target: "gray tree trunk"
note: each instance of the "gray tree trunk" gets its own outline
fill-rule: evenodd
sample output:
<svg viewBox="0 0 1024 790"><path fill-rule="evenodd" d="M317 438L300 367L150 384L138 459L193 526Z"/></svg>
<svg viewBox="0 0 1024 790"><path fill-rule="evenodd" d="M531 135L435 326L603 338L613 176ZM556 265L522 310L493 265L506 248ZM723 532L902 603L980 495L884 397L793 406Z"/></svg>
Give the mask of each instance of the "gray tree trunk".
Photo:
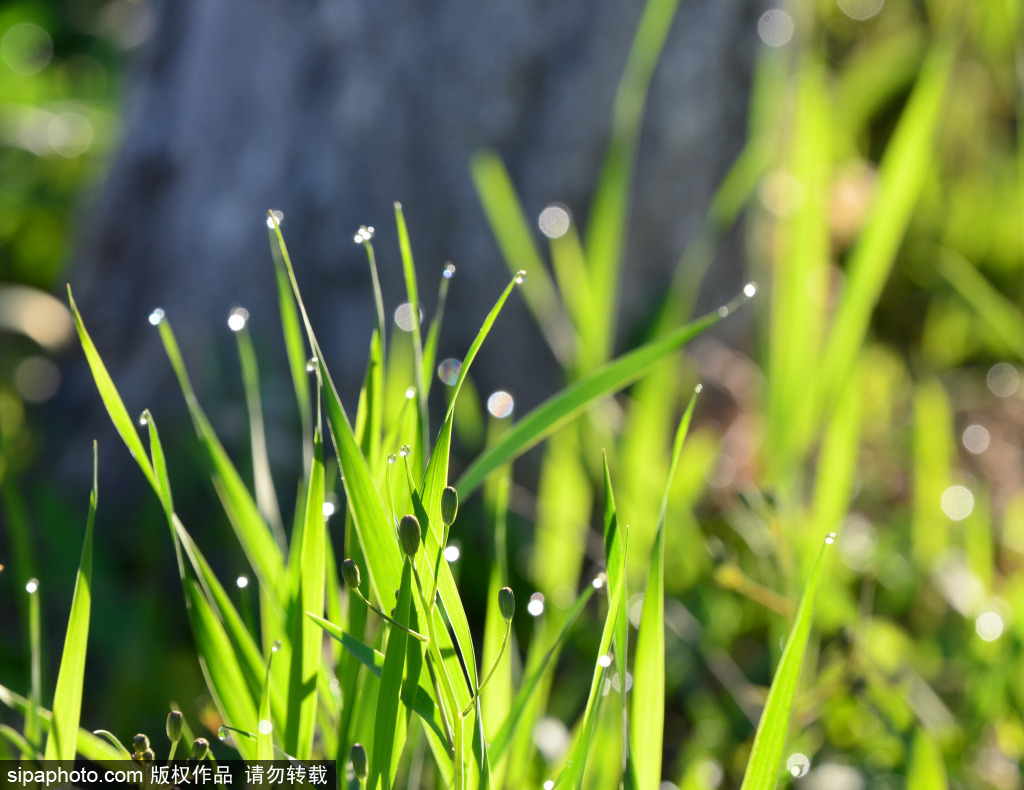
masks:
<svg viewBox="0 0 1024 790"><path fill-rule="evenodd" d="M388 312L404 299L392 209L394 199L404 204L428 316L444 262L456 263L440 355L461 357L508 276L471 183L468 161L475 150L492 147L505 160L528 213L535 217L551 201L565 203L583 226L607 141L612 103L644 2L640 0L381 2L329 0L153 0L154 30L139 56L127 95L122 145L104 191L87 224L72 280L79 306L131 409L184 413L164 355L146 316L159 305L171 318L202 397L226 388L235 392L233 344L224 322L232 305L248 307L257 339L278 333L273 274L264 222L269 207L284 211L283 229L328 362L352 403L363 369L373 318L371 283L363 251L351 239L359 224L374 225ZM755 0L683 0L651 87L635 180L632 223L624 271L622 332L637 327L656 305L687 242L695 233L717 185L743 143L749 83L760 3ZM475 372L482 391L505 388L515 394L519 413L558 387L557 368L519 299L512 300ZM736 258L720 262L705 290L705 304L715 304L740 289L743 267ZM98 413L95 391L84 383L81 402Z"/></svg>

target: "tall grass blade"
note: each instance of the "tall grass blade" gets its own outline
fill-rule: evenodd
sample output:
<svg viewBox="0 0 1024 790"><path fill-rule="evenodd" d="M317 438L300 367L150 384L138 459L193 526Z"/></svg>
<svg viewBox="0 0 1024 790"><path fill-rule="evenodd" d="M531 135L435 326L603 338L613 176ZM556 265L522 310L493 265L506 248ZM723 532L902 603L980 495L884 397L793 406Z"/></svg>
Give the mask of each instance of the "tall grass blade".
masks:
<svg viewBox="0 0 1024 790"><path fill-rule="evenodd" d="M830 535L820 549L805 587L797 614L762 712L741 790L772 790L776 786L784 751L791 713L795 700L805 651L812 627L814 608L827 549L834 538Z"/></svg>
<svg viewBox="0 0 1024 790"><path fill-rule="evenodd" d="M639 788L652 790L658 787L661 777L662 751L665 705L665 655L664 608L665 525L669 496L675 476L684 440L687 434L700 388L698 387L692 396L678 426L663 495L649 574L644 595L634 663L634 683L632 716L630 724L631 748Z"/></svg>
<svg viewBox="0 0 1024 790"><path fill-rule="evenodd" d="M81 708L86 655L91 608L93 533L98 496L98 456L97 443L93 442L94 467L93 482L84 541L74 591L64 646L54 697L52 718L45 751L45 760L72 760L75 755Z"/></svg>
<svg viewBox="0 0 1024 790"><path fill-rule="evenodd" d="M920 729L915 733L907 774L906 790L948 790L949 785L946 768L941 749L932 736Z"/></svg>
<svg viewBox="0 0 1024 790"><path fill-rule="evenodd" d="M403 211L400 203L395 202L394 207L407 296L411 307L410 311L414 357L414 373L416 384L419 424L418 441L414 457L421 460L416 465L417 470L422 468L420 464L427 454L429 443L427 401L428 391L425 378L423 352L423 340L421 326L421 310L415 269L411 246Z"/></svg>
<svg viewBox="0 0 1024 790"><path fill-rule="evenodd" d="M722 308L671 332L609 362L550 398L521 419L496 443L479 456L463 474L456 486L462 495L466 496L476 488L491 471L524 453L602 398L624 388L642 376L658 361L685 344L732 312L749 297L741 295Z"/></svg>
<svg viewBox="0 0 1024 790"><path fill-rule="evenodd" d="M100 395L115 427L133 457L154 490L158 490L153 471L133 420L129 415L98 352L86 330L69 286L68 287L69 302L78 335Z"/></svg>
<svg viewBox="0 0 1024 790"><path fill-rule="evenodd" d="M404 629L392 627L389 631L377 701L374 729L374 750L372 754L368 787L372 789L377 787L379 781L384 790L389 790L392 785L392 774L391 770L393 751L397 745L400 750L402 743L396 743L396 728L408 637L408 633ZM399 623L409 624L412 593L412 565L404 562L395 617Z"/></svg>
<svg viewBox="0 0 1024 790"><path fill-rule="evenodd" d="M273 728L264 724L272 722L271 714L272 680L271 671L274 653L272 651L268 659L262 688L260 695L255 753L255 759L259 761L274 759ZM309 753L297 752L300 757Z"/></svg>

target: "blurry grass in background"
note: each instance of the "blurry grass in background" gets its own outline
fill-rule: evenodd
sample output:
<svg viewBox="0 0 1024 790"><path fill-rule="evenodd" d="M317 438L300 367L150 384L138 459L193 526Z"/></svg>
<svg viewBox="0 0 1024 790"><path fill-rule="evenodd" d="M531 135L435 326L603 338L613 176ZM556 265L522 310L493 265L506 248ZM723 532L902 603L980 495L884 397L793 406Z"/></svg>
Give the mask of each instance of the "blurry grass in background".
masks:
<svg viewBox="0 0 1024 790"><path fill-rule="evenodd" d="M534 786L559 774L574 754L589 758L561 775L590 787L615 787L625 770L648 786L660 776L681 788L739 787L754 746L754 730L821 542L835 530L835 550L821 584L782 767L782 780L807 788L936 787L1017 788L1024 742L1024 620L1024 413L1019 386L1024 349L1024 77L1024 14L1012 0L994 2L842 0L774 8L761 18L762 50L755 79L748 144L710 207L704 231L683 254L676 282L647 335L652 339L689 320L696 289L724 235L740 226L760 289L755 359L705 340L688 355L659 363L625 395L551 420L565 425L543 445L539 490L528 494L509 482L510 466L530 418L507 425L509 400L480 426L484 408L467 382L450 429L470 447L483 434L488 446L455 483L475 521L491 525L460 580L461 599L489 611L477 668L488 669L501 641L495 590L509 582L520 595L512 650L483 695L482 725L508 758L489 767L497 785ZM511 271L529 271L521 291L573 386L584 386L614 355L616 289L629 216L629 191L647 81L676 7L669 0L649 2L616 102L612 139L590 211L577 220L557 205L530 219L499 159L484 151L471 164L481 200ZM416 472L426 463L424 388L433 371L419 339L393 332L389 368L370 367L365 398L387 398L387 420L357 429L371 470L387 469L385 455L408 443ZM618 591L616 524L629 525L621 614L574 607L579 589L604 568ZM442 721L432 734L409 725L410 747L393 755L400 780L433 775L428 753L445 734ZM220 700L222 714L255 719L264 674L251 647L235 647L243 662L217 671L243 674L252 699ZM671 437L698 380L725 406L702 414L673 462ZM376 697L390 671L386 649L375 674L345 657L338 666L342 698L359 688ZM651 719L630 719L664 683L664 741L660 759L637 734ZM384 732L362 702L341 714L334 748ZM661 649L634 631L645 622L664 622L662 680L632 676ZM289 571L272 568L273 550L245 545L261 587ZM208 650L224 651L213 617L197 620ZM573 622L553 668L539 672L554 637ZM607 683L595 685L594 655L611 644ZM521 717L516 738L495 737L508 710ZM534 695L520 709L510 690L536 678ZM196 610L218 595L192 584L188 598ZM347 630L369 634L365 610L354 607ZM402 572L395 562L378 600L385 605ZM453 384L458 361L444 360L441 380ZM351 523L345 550L362 563ZM647 695L624 706L620 692L630 687ZM275 693L267 703L273 711L293 703ZM623 765L624 742L641 758ZM383 330L370 354L382 362ZM658 508L668 479L662 531ZM296 725L284 737L306 742ZM402 484L396 496L415 506Z"/></svg>

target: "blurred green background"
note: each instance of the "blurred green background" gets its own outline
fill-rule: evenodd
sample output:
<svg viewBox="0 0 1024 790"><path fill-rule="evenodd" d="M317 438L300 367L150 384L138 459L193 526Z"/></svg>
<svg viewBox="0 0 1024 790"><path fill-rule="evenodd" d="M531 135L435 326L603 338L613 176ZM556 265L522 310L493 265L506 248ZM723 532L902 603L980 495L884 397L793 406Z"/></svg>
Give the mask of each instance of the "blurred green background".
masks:
<svg viewBox="0 0 1024 790"><path fill-rule="evenodd" d="M756 718L806 566L807 547L831 527L839 532L837 557L819 603L817 644L808 657L790 751L809 757L812 768L798 788L902 788L913 733L922 728L941 745L954 788L1020 788L1024 731L1024 394L1019 386L1024 346L1024 14L1016 0L900 2L896 0L823 0L767 11L751 104L749 143L710 210L703 242L711 247L737 223L741 226L752 277L760 283L753 358L711 341L621 401L629 418L610 451L621 515L635 524L651 523L664 478L672 416L698 378L707 388L670 503L666 580L668 643L665 775L684 788L739 786ZM145 20L139 5L119 0L107 4L25 2L0 9L0 299L23 293L15 285L57 293L74 239L76 212L99 181L116 139L121 68ZM0 653L0 682L24 692L29 674L22 588L40 569L15 565L10 558L34 556L46 566L45 607L51 657L57 649L74 572L80 538L87 494L21 484L37 455L36 409L60 384L51 359L61 343L0 327L0 484L4 500L0 586L8 611ZM169 697L194 710L202 689L191 646L167 642L163 621L184 622L166 545L155 542L97 554L97 590L83 724L128 736L136 730L159 731ZM584 432L549 448L540 492L513 491L510 532L517 585L543 588L554 606L581 574L552 528L568 518L582 531L600 514L599 446ZM549 714L571 722L578 712L595 635L580 628L557 673ZM865 324L836 326L844 305L859 299ZM670 296L665 314L685 317L686 293ZM464 599L486 586L466 569ZM696 267L708 256L695 244L683 261ZM130 654L104 655L107 642ZM647 561L634 552L637 577ZM135 626L139 639L118 637Z"/></svg>

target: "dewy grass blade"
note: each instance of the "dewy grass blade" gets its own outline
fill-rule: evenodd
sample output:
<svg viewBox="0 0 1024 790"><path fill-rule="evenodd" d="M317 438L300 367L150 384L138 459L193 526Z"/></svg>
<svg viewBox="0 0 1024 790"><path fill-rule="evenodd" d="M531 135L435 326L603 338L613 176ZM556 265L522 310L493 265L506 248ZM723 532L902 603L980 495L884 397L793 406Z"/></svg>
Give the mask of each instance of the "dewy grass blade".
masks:
<svg viewBox="0 0 1024 790"><path fill-rule="evenodd" d="M190 604L188 610L194 633L202 670L208 687L226 724L237 729L252 732L257 724L257 708L250 693L242 671L225 630L196 582L190 580L186 587ZM246 739L238 739L236 743L243 759L254 759L255 746Z"/></svg>
<svg viewBox="0 0 1024 790"><path fill-rule="evenodd" d="M751 283L740 296L718 310L673 331L609 362L550 398L521 419L496 443L481 454L463 474L456 486L462 496L467 496L497 467L517 457L550 435L560 427L581 414L595 402L626 387L644 374L659 360L691 340L732 312L756 291Z"/></svg>
<svg viewBox="0 0 1024 790"><path fill-rule="evenodd" d="M435 312L429 327L423 353L423 366L425 378L425 395L428 396L433 383L433 372L436 364L437 350L450 283L456 267L449 263L443 271L439 286Z"/></svg>
<svg viewBox="0 0 1024 790"><path fill-rule="evenodd" d="M566 763L554 786L578 788L582 787L588 755L597 724L601 694L601 687L611 663L609 652L613 640L625 582L625 561L628 548L628 531L624 536L623 555L619 567L612 572L618 579L617 585L610 588L608 611L602 632L598 654L594 669L588 700Z"/></svg>
<svg viewBox="0 0 1024 790"><path fill-rule="evenodd" d="M217 491L237 537L255 573L266 588L276 592L283 581L284 562L280 551L254 500L216 435L194 393L175 337L168 320L164 319L158 326L167 355L176 374L201 444L210 465Z"/></svg>
<svg viewBox="0 0 1024 790"><path fill-rule="evenodd" d="M45 760L74 760L78 735L91 606L93 534L98 496L98 476L97 443L93 442L94 471L85 536L74 591L62 657L55 691L53 707L54 715L51 721L45 752Z"/></svg>
<svg viewBox="0 0 1024 790"><path fill-rule="evenodd" d="M384 790L389 790L392 785L391 765L393 752L397 745L401 749L402 743L395 743L397 718L408 637L408 633L400 628L390 628L377 701L374 729L374 748L371 757L370 777L368 787L376 788L379 779ZM412 599L412 563L404 562L395 619L404 624L409 624Z"/></svg>
<svg viewBox="0 0 1024 790"><path fill-rule="evenodd" d="M114 734L106 730L94 730L94 734L104 738L117 750L120 757L126 760L131 760L131 754L129 751Z"/></svg>
<svg viewBox="0 0 1024 790"><path fill-rule="evenodd" d="M803 593L798 611L761 715L741 790L772 790L776 786L784 751L791 713L796 696L803 660L813 621L814 608L827 550L834 541L834 534L830 533L819 551Z"/></svg>
<svg viewBox="0 0 1024 790"><path fill-rule="evenodd" d="M150 444L150 453L154 476L157 486L156 492L168 519L170 519L174 511L165 455L154 418L148 409L145 409L139 421L144 423L148 429Z"/></svg>
<svg viewBox="0 0 1024 790"><path fill-rule="evenodd" d="M639 788L657 787L661 777L665 698L664 568L665 564L665 522L669 496L675 476L684 440L687 434L700 389L699 385L691 398L677 429L668 473L662 498L658 525L647 584L644 595L634 663L634 685L631 727L631 749Z"/></svg>
<svg viewBox="0 0 1024 790"><path fill-rule="evenodd" d="M275 242L279 227L277 218L272 210L268 216L268 223L271 249L274 262L279 308L289 366L301 419L304 455L304 468L308 468L312 462L312 417L307 366L308 359L301 326L292 295L287 272L281 253Z"/></svg>
<svg viewBox="0 0 1024 790"><path fill-rule="evenodd" d="M267 664L260 696L256 741L255 760L260 761L274 759L273 731L271 713L272 683L271 673L274 651L271 652L267 659ZM296 752L300 757L309 753Z"/></svg>
<svg viewBox="0 0 1024 790"><path fill-rule="evenodd" d="M416 275L410 240L401 204L395 201L394 205L402 263L407 295L411 307L410 311L414 357L414 372L416 384L420 430L418 436L420 446L415 457L421 459L425 458L429 444L427 401L428 392L425 379L423 352L423 341L421 327L421 312Z"/></svg>
<svg viewBox="0 0 1024 790"><path fill-rule="evenodd" d="M136 462L154 490L158 489L151 466L141 440L136 430L135 423L129 415L83 323L69 285L68 297L76 328L94 379L101 397L115 427Z"/></svg>

